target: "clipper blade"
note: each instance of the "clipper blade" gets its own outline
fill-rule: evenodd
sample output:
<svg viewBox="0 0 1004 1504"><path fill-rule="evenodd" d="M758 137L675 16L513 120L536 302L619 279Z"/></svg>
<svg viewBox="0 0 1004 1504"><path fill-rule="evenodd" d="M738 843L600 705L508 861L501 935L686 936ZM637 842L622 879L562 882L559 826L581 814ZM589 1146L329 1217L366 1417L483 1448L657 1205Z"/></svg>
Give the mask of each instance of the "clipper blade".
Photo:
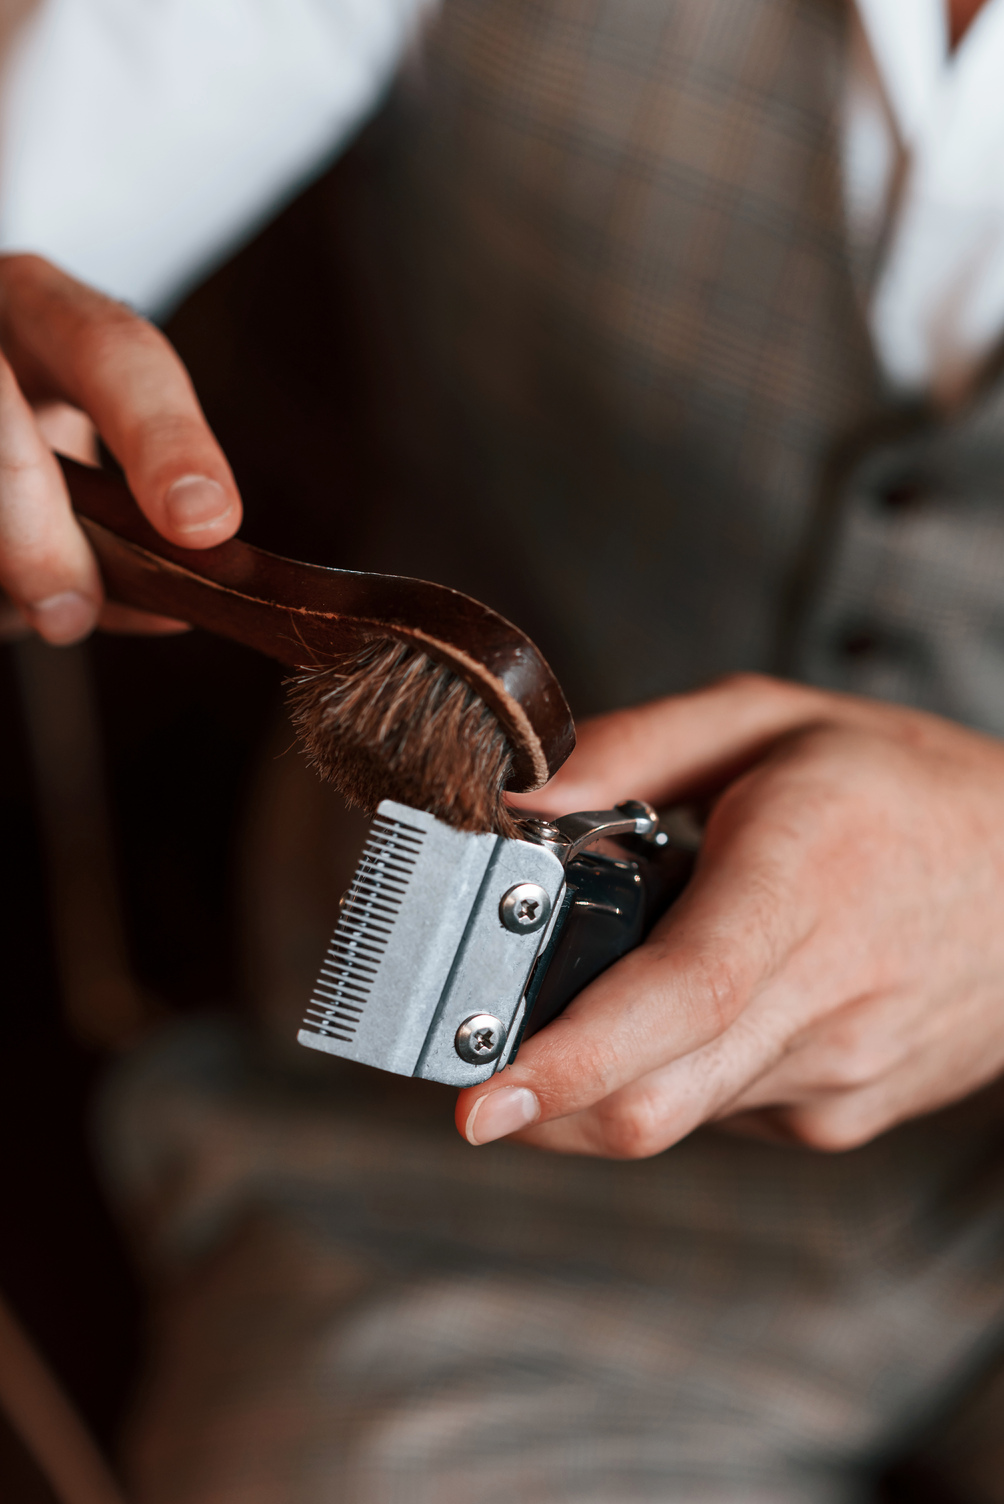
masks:
<svg viewBox="0 0 1004 1504"><path fill-rule="evenodd" d="M387 799L381 803L351 884L342 901L339 919L297 1038L305 1046L400 1074L466 1085L487 1079L507 1058L505 1052L490 1064L470 1063L456 1051L457 1033L472 1016L487 1013L499 1019L506 1035L512 1030L530 972L544 937L543 932L513 933L501 920L504 897L520 884L540 884L554 906L565 879L560 861L543 847L527 841L455 830L430 815Z"/></svg>

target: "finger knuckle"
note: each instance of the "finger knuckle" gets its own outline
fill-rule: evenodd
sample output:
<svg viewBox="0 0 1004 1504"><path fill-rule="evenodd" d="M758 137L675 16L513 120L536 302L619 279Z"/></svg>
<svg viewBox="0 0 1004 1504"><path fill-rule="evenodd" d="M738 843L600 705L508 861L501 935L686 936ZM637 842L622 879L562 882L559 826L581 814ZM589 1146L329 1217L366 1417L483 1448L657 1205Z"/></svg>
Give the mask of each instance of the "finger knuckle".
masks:
<svg viewBox="0 0 1004 1504"><path fill-rule="evenodd" d="M598 1038L584 1041L576 1041L574 1067L577 1091L590 1097L604 1096L612 1087L613 1063L610 1050Z"/></svg>
<svg viewBox="0 0 1004 1504"><path fill-rule="evenodd" d="M60 326L79 346L87 364L102 357L104 342L110 340L113 350L121 350L121 331L125 328L147 331L146 337L163 338L148 321L122 303L91 287L77 281L45 258L31 253L14 253L0 258L0 293L4 309L13 316L16 310L30 317L41 312L58 314L63 322Z"/></svg>
<svg viewBox="0 0 1004 1504"><path fill-rule="evenodd" d="M769 693L774 693L783 687L781 681L774 679L767 675L751 671L733 671L720 676L713 681L708 688L712 691L720 691L731 696L758 699Z"/></svg>
<svg viewBox="0 0 1004 1504"><path fill-rule="evenodd" d="M858 1002L855 1009L856 1016L835 1020L818 1035L810 1047L811 1076L821 1090L847 1091L868 1087L889 1074L899 1063L903 1052L900 1040L877 1027L869 1009Z"/></svg>
<svg viewBox="0 0 1004 1504"><path fill-rule="evenodd" d="M12 288L27 282L34 282L51 273L53 267L42 257L32 252L11 252L0 255L0 282Z"/></svg>
<svg viewBox="0 0 1004 1504"><path fill-rule="evenodd" d="M607 1153L613 1158L631 1160L648 1158L661 1151L664 1146L651 1107L645 1099L624 1103L614 1102L601 1109L599 1115L602 1138Z"/></svg>
<svg viewBox="0 0 1004 1504"><path fill-rule="evenodd" d="M874 1082L882 1072L882 1065L874 1051L864 1045L850 1045L842 1047L838 1044L830 1044L813 1077L820 1089L837 1091L858 1089Z"/></svg>
<svg viewBox="0 0 1004 1504"><path fill-rule="evenodd" d="M563 1013L544 1031L531 1042L537 1048L532 1052L534 1067L538 1074L551 1083L547 1105L553 1113L561 1114L569 1110L569 1103L579 1104L604 1098L612 1090L614 1065L609 1047L605 1042L575 1027L575 1018Z"/></svg>
<svg viewBox="0 0 1004 1504"><path fill-rule="evenodd" d="M687 980L686 988L688 1008L699 1036L710 1038L716 1037L725 1031L736 1019L745 1005L747 991L742 974L736 966L734 958L710 948L691 957L681 973Z"/></svg>
<svg viewBox="0 0 1004 1504"><path fill-rule="evenodd" d="M791 1113L788 1119L788 1125L795 1140L808 1148L827 1154L844 1153L863 1146L873 1138L878 1130L875 1124L862 1113L845 1103L822 1105Z"/></svg>
<svg viewBox="0 0 1004 1504"><path fill-rule="evenodd" d="M82 335L85 341L88 362L99 371L105 364L115 364L121 361L125 343L134 352L139 353L146 349L153 353L159 353L170 348L162 335L146 320L126 306L108 299L88 309L83 317Z"/></svg>
<svg viewBox="0 0 1004 1504"><path fill-rule="evenodd" d="M755 671L741 670L727 673L714 680L709 687L711 691L721 691L736 699L743 699L758 705L769 703L777 707L789 707L814 704L818 699L818 693L810 687Z"/></svg>
<svg viewBox="0 0 1004 1504"><path fill-rule="evenodd" d="M75 589L94 594L96 583L91 555L83 538L71 520L47 515L40 507L36 512L24 507L18 516L7 515L0 523L0 573L9 592L24 603L37 600L62 590ZM0 492L9 477L0 472Z"/></svg>

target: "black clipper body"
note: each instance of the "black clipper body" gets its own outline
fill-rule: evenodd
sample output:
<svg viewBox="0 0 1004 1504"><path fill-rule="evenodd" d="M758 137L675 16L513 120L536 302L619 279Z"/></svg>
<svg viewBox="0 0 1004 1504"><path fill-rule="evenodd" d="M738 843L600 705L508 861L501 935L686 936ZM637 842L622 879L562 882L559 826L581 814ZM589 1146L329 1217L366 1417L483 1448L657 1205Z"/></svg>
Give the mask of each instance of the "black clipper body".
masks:
<svg viewBox="0 0 1004 1504"><path fill-rule="evenodd" d="M513 1060L520 1043L555 1017L586 985L639 943L687 884L700 840L698 824L680 809L660 819L650 807L634 800L609 811L573 814L553 822L527 820L525 840L458 832L429 815L389 800L380 804L298 1037L302 1045L399 1073L466 1087L484 1081Z"/></svg>

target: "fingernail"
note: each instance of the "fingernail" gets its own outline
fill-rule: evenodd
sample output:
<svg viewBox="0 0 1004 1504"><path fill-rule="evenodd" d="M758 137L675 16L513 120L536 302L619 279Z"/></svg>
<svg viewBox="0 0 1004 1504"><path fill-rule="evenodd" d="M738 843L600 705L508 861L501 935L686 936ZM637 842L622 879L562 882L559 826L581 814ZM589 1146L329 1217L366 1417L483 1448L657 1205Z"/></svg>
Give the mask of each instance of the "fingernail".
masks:
<svg viewBox="0 0 1004 1504"><path fill-rule="evenodd" d="M98 609L96 602L76 591L64 591L24 608L32 626L45 640L54 645L68 645L86 636L92 629L96 621Z"/></svg>
<svg viewBox="0 0 1004 1504"><path fill-rule="evenodd" d="M471 1145L481 1145L512 1133L536 1121L540 1114L539 1102L533 1092L525 1088L500 1088L478 1099L467 1121L466 1136Z"/></svg>
<svg viewBox="0 0 1004 1504"><path fill-rule="evenodd" d="M181 533L196 533L222 522L232 511L233 501L229 499L219 483L202 475L187 475L173 482L165 496L165 509L172 528Z"/></svg>

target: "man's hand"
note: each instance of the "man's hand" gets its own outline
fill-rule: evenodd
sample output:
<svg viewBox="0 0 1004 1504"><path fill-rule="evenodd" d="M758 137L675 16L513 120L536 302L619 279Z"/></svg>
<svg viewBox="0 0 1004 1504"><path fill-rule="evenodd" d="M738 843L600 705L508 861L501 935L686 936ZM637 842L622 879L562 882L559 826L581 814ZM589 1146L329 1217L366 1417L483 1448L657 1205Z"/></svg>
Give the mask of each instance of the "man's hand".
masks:
<svg viewBox="0 0 1004 1504"><path fill-rule="evenodd" d="M0 256L0 583L22 620L51 643L66 644L84 637L97 623L118 630L176 630L181 624L105 604L97 565L75 517L49 441L81 458L93 457L95 429L123 467L129 486L149 520L168 540L188 548L212 547L234 534L241 521L241 505L231 471L202 414L185 369L165 338L147 322L33 255Z"/></svg>
<svg viewBox="0 0 1004 1504"><path fill-rule="evenodd" d="M898 1122L968 1095L1004 1071L1004 745L944 720L906 709L748 676L594 720L581 728L578 750L543 792L520 800L552 815L640 796L657 805L717 790L697 870L688 891L643 944L585 990L558 1019L524 1045L515 1064L491 1082L460 1093L456 1121L473 1144L516 1132L527 1141L556 1151L633 1158L656 1154L704 1122L732 1117L737 1126L831 1151L857 1146Z"/></svg>

